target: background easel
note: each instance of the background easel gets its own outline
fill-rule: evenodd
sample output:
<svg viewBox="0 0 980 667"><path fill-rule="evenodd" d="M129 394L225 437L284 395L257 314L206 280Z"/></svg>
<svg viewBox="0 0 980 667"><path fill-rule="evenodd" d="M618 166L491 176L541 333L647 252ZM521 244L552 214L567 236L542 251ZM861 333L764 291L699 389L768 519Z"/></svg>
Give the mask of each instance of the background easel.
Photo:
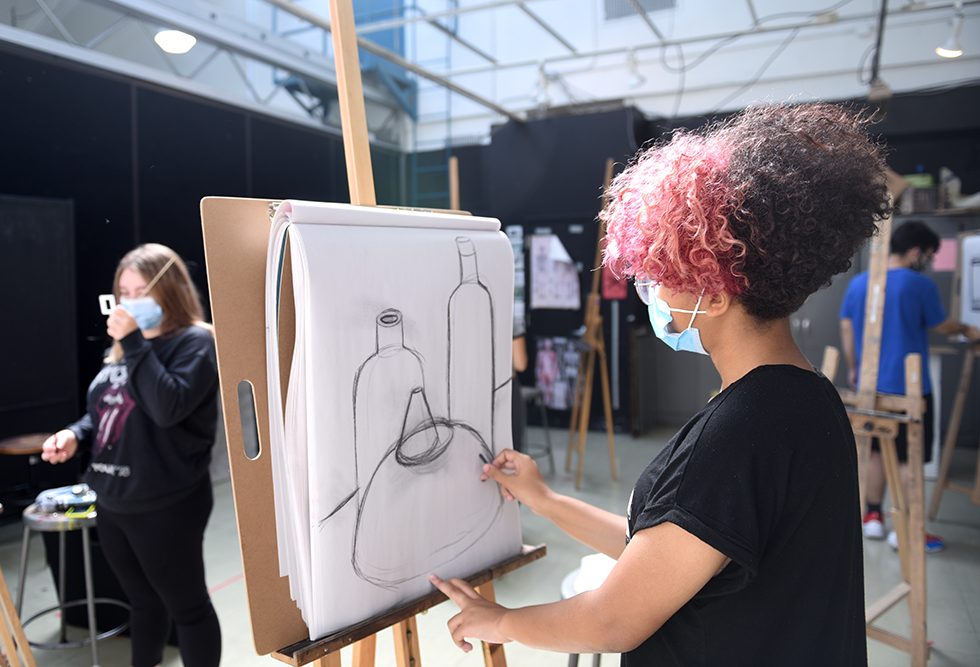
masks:
<svg viewBox="0 0 980 667"><path fill-rule="evenodd" d="M930 519L935 519L944 493L947 489L968 495L973 505L980 505L980 451L978 455L973 487L949 481L948 476L971 384L974 366L980 354L980 344L972 344L965 351L960 379L945 439L943 443L939 472L933 492L928 515Z"/></svg>
<svg viewBox="0 0 980 667"><path fill-rule="evenodd" d="M565 465L566 472L570 472L573 452L577 455L575 484L576 489L580 488L584 469L585 444L590 418L594 383L595 367L598 362L609 451L611 479L615 481L618 477L615 453L612 400L611 396L608 365L605 347L603 320L600 310L601 298L600 289L602 270L602 247L605 235L605 224L600 220L598 232L591 290L587 298L584 320L585 331L582 337L582 345L575 384ZM614 165L614 159L610 158L606 160L603 190L603 198L611 182Z"/></svg>
<svg viewBox="0 0 980 667"><path fill-rule="evenodd" d="M949 481L948 476L972 381L974 366L980 355L980 343L971 343L965 349L960 379L942 449L939 472L933 492L928 515L930 519L935 519L944 493L947 489L967 495L974 505L980 505L980 451L978 455L973 487ZM960 232L958 239L956 268L953 281L954 287L951 309L954 317L959 315L963 289L965 268L963 264L963 255L960 250L966 238L980 234L980 232Z"/></svg>
<svg viewBox="0 0 980 667"><path fill-rule="evenodd" d="M289 593L288 581L279 575L270 456L261 456L261 445L268 442L267 387L265 376L264 280L270 220L279 202L255 199L205 198L201 206L207 264L232 481L250 615L256 651L292 665L340 666L340 649L354 643L354 666L367 667L375 663L376 633L391 627L394 632L396 662L399 667L420 667L416 615L446 600L438 590L382 615L313 642ZM363 206L376 206L373 176L351 0L330 0L331 25L351 204ZM467 578L486 598L494 600L493 580L546 555L545 546L525 547L521 553ZM284 299L280 308L280 355L289 360L295 313L290 299ZM485 664L502 667L506 664L502 645L483 645ZM247 431L261 444L259 454L249 458L242 445ZM289 262L285 263L281 286L284 293L292 290Z"/></svg>
<svg viewBox="0 0 980 667"><path fill-rule="evenodd" d="M879 439L892 508L890 514L898 539L902 581L892 590L866 607L866 636L909 653L913 667L925 667L929 652L926 630L925 531L923 457L923 436L922 359L915 353L905 358L905 396L880 394L877 390L889 248L892 220L888 218L880 223L878 235L871 242L871 256L865 312L859 391L840 391L847 409L857 444L861 513L865 505L864 477L870 455L872 436ZM909 638L876 627L875 620L907 597L911 629ZM901 477L895 442L901 422L907 425L909 492ZM836 373L837 349L828 348L822 372L832 378Z"/></svg>
<svg viewBox="0 0 980 667"><path fill-rule="evenodd" d="M5 580L3 573L0 570L0 667L36 667L35 661ZM0 504L0 515L4 507Z"/></svg>

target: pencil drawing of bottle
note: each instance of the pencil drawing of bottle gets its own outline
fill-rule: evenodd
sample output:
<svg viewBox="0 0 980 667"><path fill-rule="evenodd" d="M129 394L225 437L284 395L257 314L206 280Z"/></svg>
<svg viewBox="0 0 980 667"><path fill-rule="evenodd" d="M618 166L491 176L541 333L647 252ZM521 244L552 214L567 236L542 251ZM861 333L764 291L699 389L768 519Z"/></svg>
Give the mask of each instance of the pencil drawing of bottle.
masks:
<svg viewBox="0 0 980 667"><path fill-rule="evenodd" d="M493 429L493 394L495 386L494 376L493 305L490 291L480 279L476 249L471 239L457 236L456 242L459 265L459 283L449 299L448 310L448 403L450 419L468 424L481 434L489 446L494 450Z"/></svg>
<svg viewBox="0 0 980 667"><path fill-rule="evenodd" d="M406 406L414 391L424 388L424 380L421 356L414 350L405 346L403 316L398 309L386 309L376 316L376 352L363 363L355 375L354 384L355 465L358 489L362 489L386 451L402 432Z"/></svg>
<svg viewBox="0 0 980 667"><path fill-rule="evenodd" d="M492 485L478 483L482 458L493 456L482 436L470 425L434 415L426 394L420 355L404 343L401 312L387 309L377 318L378 351L364 363L354 379L355 449L359 490L352 549L352 566L357 576L377 586L392 589L406 581L424 575L470 548L486 533L500 514L503 500ZM461 485L476 484L461 500L457 496ZM411 539L400 538L411 533Z"/></svg>

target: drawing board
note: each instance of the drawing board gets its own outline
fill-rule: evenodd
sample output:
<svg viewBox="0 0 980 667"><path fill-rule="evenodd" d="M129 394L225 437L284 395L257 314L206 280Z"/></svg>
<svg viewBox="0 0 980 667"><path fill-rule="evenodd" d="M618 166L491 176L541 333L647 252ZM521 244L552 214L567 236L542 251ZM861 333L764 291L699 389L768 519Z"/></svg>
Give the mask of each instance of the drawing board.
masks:
<svg viewBox="0 0 980 667"><path fill-rule="evenodd" d="M954 308L953 316L957 317L960 321L975 327L980 327L980 231L961 233L959 239L959 248L956 280L954 282L954 303L958 303L958 311Z"/></svg>
<svg viewBox="0 0 980 667"><path fill-rule="evenodd" d="M280 575L288 577L290 592L314 638L367 619L432 590L426 575L464 576L521 552L521 534L516 504L503 502L495 484L478 481L482 464L510 443L510 392L514 262L510 243L495 219L308 202L283 201L272 224L266 270L266 351L269 423ZM281 330L280 309L289 299L296 321L292 332ZM292 355L281 356L279 336L296 336ZM282 275L291 272L292 290L283 290ZM289 365L288 382L283 385L283 362Z"/></svg>

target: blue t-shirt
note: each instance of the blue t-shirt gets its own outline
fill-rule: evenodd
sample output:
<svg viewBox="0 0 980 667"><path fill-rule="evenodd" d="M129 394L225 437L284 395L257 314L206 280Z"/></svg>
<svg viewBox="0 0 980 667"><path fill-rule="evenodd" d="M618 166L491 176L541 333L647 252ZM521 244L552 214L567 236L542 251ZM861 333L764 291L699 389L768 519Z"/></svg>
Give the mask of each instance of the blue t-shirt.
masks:
<svg viewBox="0 0 980 667"><path fill-rule="evenodd" d="M886 286L877 391L892 394L905 394L904 360L907 354L919 353L923 361L923 394L931 394L932 390L928 369L928 330L945 321L946 317L937 286L930 278L910 269L889 269ZM862 352L868 273L864 272L855 277L849 285L840 310L840 319L850 319L853 324L857 363L860 368Z"/></svg>

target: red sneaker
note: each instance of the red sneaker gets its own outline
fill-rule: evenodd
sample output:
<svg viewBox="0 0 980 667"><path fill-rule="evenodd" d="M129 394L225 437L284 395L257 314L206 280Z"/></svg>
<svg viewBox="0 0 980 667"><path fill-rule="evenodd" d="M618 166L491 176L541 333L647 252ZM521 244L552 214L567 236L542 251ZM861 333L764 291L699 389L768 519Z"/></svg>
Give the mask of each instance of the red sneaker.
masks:
<svg viewBox="0 0 980 667"><path fill-rule="evenodd" d="M879 540L884 539L885 535L883 518L880 512L870 511L865 514L863 521L863 533L866 538L870 539Z"/></svg>

